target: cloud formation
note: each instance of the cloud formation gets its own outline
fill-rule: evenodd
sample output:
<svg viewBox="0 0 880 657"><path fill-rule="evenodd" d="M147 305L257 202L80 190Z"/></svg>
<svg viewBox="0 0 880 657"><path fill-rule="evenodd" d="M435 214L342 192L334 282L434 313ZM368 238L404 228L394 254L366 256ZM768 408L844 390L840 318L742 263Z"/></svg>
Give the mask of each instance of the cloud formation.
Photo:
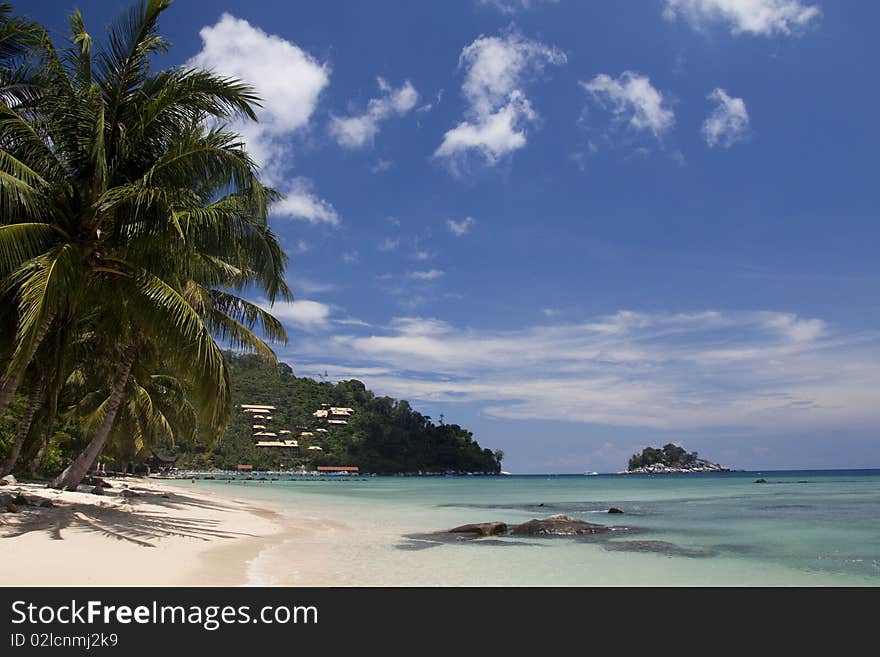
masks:
<svg viewBox="0 0 880 657"><path fill-rule="evenodd" d="M458 65L466 70L462 92L468 104L466 119L445 133L443 140L433 155L439 158L454 158L476 150L490 166L526 144L526 126L538 118L524 90L531 78L540 73L548 64L561 65L567 61L564 52L540 42L527 39L515 33L500 37L480 37L463 49Z"/></svg>
<svg viewBox="0 0 880 657"><path fill-rule="evenodd" d="M875 426L880 419L880 373L874 365L880 355L880 334L840 334L820 319L770 311L647 313L623 311L577 323L551 323L506 331L461 329L434 318L405 317L396 319L385 330L328 336L328 343L314 347L321 366L345 378L350 368L373 368L365 382L375 390L413 400L450 403L481 403L485 413L499 418L557 420L662 429L694 429L714 427L743 427L772 430L826 427ZM326 353L346 353L345 363L326 363Z"/></svg>
<svg viewBox="0 0 880 657"><path fill-rule="evenodd" d="M323 91L329 84L330 70L328 65L320 62L295 44L276 35L270 35L247 21L224 13L216 24L201 28L202 48L186 65L212 70L220 75L239 79L253 87L260 98L261 107L256 108L257 122L241 120L235 122L229 127L243 136L249 153L261 168L260 174L263 182L276 188L289 197L273 208L272 215L335 224L340 220L332 206L315 195L310 182L299 176L291 180L292 150L291 141L295 134L308 128Z"/></svg>
<svg viewBox="0 0 880 657"><path fill-rule="evenodd" d="M778 34L789 35L803 30L815 23L821 17L821 10L817 5L804 3L800 0L667 0L663 16L669 20L683 19L696 29L701 29L708 23L725 23L729 28L732 35L745 34L770 37Z"/></svg>
<svg viewBox="0 0 880 657"><path fill-rule="evenodd" d="M469 233L476 221L471 217L469 216L459 221L451 220L447 220L447 225L450 231L457 237L459 237Z"/></svg>
<svg viewBox="0 0 880 657"><path fill-rule="evenodd" d="M424 271L416 271L408 273L408 277L415 280L434 280L444 275L444 273L442 270L434 269Z"/></svg>
<svg viewBox="0 0 880 657"><path fill-rule="evenodd" d="M580 82L581 86L602 106L610 110L619 121L626 121L630 127L637 131L649 131L659 140L675 123L674 113L664 102L663 94L652 85L648 77L628 70L615 79L604 73L597 75L589 82Z"/></svg>
<svg viewBox="0 0 880 657"><path fill-rule="evenodd" d="M330 307L322 303L310 300L295 300L291 302L278 302L270 306L265 300L257 305L271 313L278 319L284 323L305 330L317 330L326 326L330 313Z"/></svg>
<svg viewBox="0 0 880 657"><path fill-rule="evenodd" d="M727 148L744 139L749 133L749 118L745 103L742 98L731 97L726 91L720 88L716 88L706 97L717 104L702 125L702 132L708 146L713 147L718 146Z"/></svg>
<svg viewBox="0 0 880 657"><path fill-rule="evenodd" d="M479 5L493 8L506 15L510 15L545 4L552 4L558 2L558 0L477 0Z"/></svg>
<svg viewBox="0 0 880 657"><path fill-rule="evenodd" d="M332 116L328 131L339 145L351 149L363 148L372 144L379 131L379 123L393 116L403 116L412 110L418 102L419 94L408 80L398 89L393 89L387 81L379 76L378 85L383 95L368 102L366 111L362 114L345 117Z"/></svg>
<svg viewBox="0 0 880 657"><path fill-rule="evenodd" d="M270 210L271 216L285 218L304 220L314 224L324 223L336 226L340 222L338 214L331 204L319 198L314 194L312 184L307 178L294 178L284 189L285 198L273 204Z"/></svg>

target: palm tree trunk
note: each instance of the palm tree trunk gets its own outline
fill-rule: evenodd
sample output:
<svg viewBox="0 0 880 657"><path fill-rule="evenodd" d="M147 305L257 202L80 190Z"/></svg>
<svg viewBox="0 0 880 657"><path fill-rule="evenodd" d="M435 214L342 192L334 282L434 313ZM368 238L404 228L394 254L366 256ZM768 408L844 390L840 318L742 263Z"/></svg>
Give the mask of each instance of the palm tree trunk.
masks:
<svg viewBox="0 0 880 657"><path fill-rule="evenodd" d="M3 379L4 383L0 391L0 418L4 415L11 401L21 382L28 364L45 337L52 322L55 316L55 311L50 311L43 319L43 321L36 335L25 365L19 367L17 371L10 372L8 368Z"/></svg>
<svg viewBox="0 0 880 657"><path fill-rule="evenodd" d="M21 419L15 439L8 454L0 466L0 477L8 475L13 469L17 461L23 445L28 435L39 400L41 389L41 378L35 375L32 383L31 383L26 411Z"/></svg>
<svg viewBox="0 0 880 657"><path fill-rule="evenodd" d="M124 392L136 354L138 345L135 339L125 351L122 362L118 371L105 417L99 426L94 436L86 448L51 484L53 488L67 488L75 490L87 473L103 449L109 435L123 397Z"/></svg>
<svg viewBox="0 0 880 657"><path fill-rule="evenodd" d="M49 407L46 422L46 428L40 445L35 455L30 464L30 472L36 472L42 463L44 458L50 441L53 434L53 427L57 410L57 393L50 392Z"/></svg>

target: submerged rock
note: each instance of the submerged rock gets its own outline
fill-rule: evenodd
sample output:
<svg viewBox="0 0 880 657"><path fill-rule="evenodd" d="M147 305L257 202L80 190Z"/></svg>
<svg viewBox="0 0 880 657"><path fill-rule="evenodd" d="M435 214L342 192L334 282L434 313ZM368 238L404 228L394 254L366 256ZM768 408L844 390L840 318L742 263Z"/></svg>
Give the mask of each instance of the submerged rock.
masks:
<svg viewBox="0 0 880 657"><path fill-rule="evenodd" d="M604 544L604 549L612 551L653 552L673 556L681 556L698 558L712 556L713 552L704 548L691 548L680 546L670 542L653 540L634 540L630 541L612 541Z"/></svg>
<svg viewBox="0 0 880 657"><path fill-rule="evenodd" d="M559 536L570 536L606 533L612 531L612 528L602 525L590 523L567 515L554 515L541 519L533 519L512 528L511 534L516 535Z"/></svg>
<svg viewBox="0 0 880 657"><path fill-rule="evenodd" d="M456 527L448 530L451 533L470 533L482 536L490 536L503 534L507 533L508 527L506 523L498 521L469 524Z"/></svg>
<svg viewBox="0 0 880 657"><path fill-rule="evenodd" d="M761 478L754 481L756 482L753 483L760 484L764 484L768 482L765 479Z"/></svg>

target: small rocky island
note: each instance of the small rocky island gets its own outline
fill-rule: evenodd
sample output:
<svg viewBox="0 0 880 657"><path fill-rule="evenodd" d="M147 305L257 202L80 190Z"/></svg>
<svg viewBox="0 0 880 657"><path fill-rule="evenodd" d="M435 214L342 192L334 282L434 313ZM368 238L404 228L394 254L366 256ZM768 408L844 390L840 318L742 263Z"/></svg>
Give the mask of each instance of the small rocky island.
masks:
<svg viewBox="0 0 880 657"><path fill-rule="evenodd" d="M688 452L682 447L669 443L661 448L645 447L640 454L635 454L630 458L627 469L620 474L665 474L688 473L729 472L730 470L718 464L699 458L696 452Z"/></svg>

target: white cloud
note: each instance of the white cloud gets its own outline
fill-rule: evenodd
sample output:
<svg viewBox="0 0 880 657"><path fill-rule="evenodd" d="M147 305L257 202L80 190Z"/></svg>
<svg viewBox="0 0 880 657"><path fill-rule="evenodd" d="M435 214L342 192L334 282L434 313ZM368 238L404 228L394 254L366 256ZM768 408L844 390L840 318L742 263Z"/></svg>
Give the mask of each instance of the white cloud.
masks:
<svg viewBox="0 0 880 657"><path fill-rule="evenodd" d="M457 237L462 236L469 233L476 221L471 217L469 216L459 221L451 220L447 220L447 225L450 231Z"/></svg>
<svg viewBox="0 0 880 657"><path fill-rule="evenodd" d="M315 330L325 327L330 314L330 307L324 303L308 300L295 300L291 302L277 302L271 306L265 301L258 304L284 323L290 324L308 330Z"/></svg>
<svg viewBox="0 0 880 657"><path fill-rule="evenodd" d="M659 140L675 123L674 112L664 104L663 94L652 85L649 78L632 71L625 71L616 80L605 74L599 74L588 82L580 82L581 86L591 94L595 100L612 111L618 120L628 120L628 124L635 130L648 130Z"/></svg>
<svg viewBox="0 0 880 657"><path fill-rule="evenodd" d="M726 23L732 34L747 34L771 37L777 33L787 35L804 30L820 18L822 12L817 5L805 3L801 0L666 0L664 15L669 21L681 17L698 30L708 23Z"/></svg>
<svg viewBox="0 0 880 657"><path fill-rule="evenodd" d="M311 250L311 245L303 240L297 240L297 241L292 250L294 254L300 255L305 253Z"/></svg>
<svg viewBox="0 0 880 657"><path fill-rule="evenodd" d="M729 96L726 91L720 88L716 88L706 97L717 104L702 125L702 132L708 146L712 147L719 146L727 148L746 137L749 130L749 118L744 99Z"/></svg>
<svg viewBox="0 0 880 657"><path fill-rule="evenodd" d="M415 280L434 280L444 275L444 273L442 270L434 269L424 271L416 271L408 273L408 277Z"/></svg>
<svg viewBox="0 0 880 657"><path fill-rule="evenodd" d="M462 50L459 65L466 69L462 92L468 104L465 120L445 133L442 144L435 151L435 157L448 158L462 155L472 150L478 152L490 166L526 144L526 126L538 118L524 90L529 78L541 72L547 64L559 65L566 62L566 55L557 49L513 33L502 37L480 37Z"/></svg>
<svg viewBox="0 0 880 657"><path fill-rule="evenodd" d="M413 254L413 258L418 261L425 261L431 259L433 256L433 254L427 251L421 250L416 250Z"/></svg>
<svg viewBox="0 0 880 657"><path fill-rule="evenodd" d="M329 353L345 353L345 366L381 368L387 372L364 379L372 389L408 399L448 403L480 403L485 413L502 418L556 420L665 429L692 429L725 426L774 430L825 427L876 426L880 419L880 334L841 334L819 319L772 311L702 312L676 314L623 312L576 323L551 323L504 331L464 329L434 318L405 317L395 320L384 330L331 336L313 351L322 360Z"/></svg>
<svg viewBox="0 0 880 657"><path fill-rule="evenodd" d="M380 251L384 252L388 252L394 250L398 248L400 244L400 238L394 238L386 237L377 247Z"/></svg>
<svg viewBox="0 0 880 657"><path fill-rule="evenodd" d="M491 7L507 15L511 15L523 10L527 10L540 5L547 4L552 4L558 2L558 0L477 0L479 5L484 6Z"/></svg>
<svg viewBox="0 0 880 657"><path fill-rule="evenodd" d="M285 195L284 199L273 204L270 210L272 216L303 220L313 223L327 223L336 226L339 222L338 214L331 204L317 197L313 192L311 182L303 178L295 178L282 190Z"/></svg>
<svg viewBox="0 0 880 657"><path fill-rule="evenodd" d="M348 264L352 264L358 262L360 258L359 253L356 249L352 251L343 253L342 256L343 261Z"/></svg>
<svg viewBox="0 0 880 657"><path fill-rule="evenodd" d="M403 116L413 109L418 101L419 95L413 86L408 80L398 89L393 89L381 76L378 80L378 86L383 93L381 97L372 99L368 102L367 109L363 114L346 117L332 116L329 128L330 133L336 140L338 144L346 148L353 149L362 148L372 144L379 131L379 124L394 115Z"/></svg>
<svg viewBox="0 0 880 657"><path fill-rule="evenodd" d="M375 174L382 173L390 169L394 165L393 161L379 158L375 163L370 169L371 172Z"/></svg>
<svg viewBox="0 0 880 657"><path fill-rule="evenodd" d="M290 282L290 286L296 296L300 293L310 294L323 293L333 291L338 288L335 284L318 281L302 277L297 277Z"/></svg>
<svg viewBox="0 0 880 657"><path fill-rule="evenodd" d="M330 69L293 43L278 36L269 34L245 21L224 12L217 24L201 28L202 50L186 63L191 66L211 69L218 74L240 79L253 87L260 98L262 107L257 109L258 122L238 122L233 127L245 137L249 152L263 168L263 174L271 184L277 184L290 154L288 142L291 134L306 127L316 108L321 94L329 83Z"/></svg>

